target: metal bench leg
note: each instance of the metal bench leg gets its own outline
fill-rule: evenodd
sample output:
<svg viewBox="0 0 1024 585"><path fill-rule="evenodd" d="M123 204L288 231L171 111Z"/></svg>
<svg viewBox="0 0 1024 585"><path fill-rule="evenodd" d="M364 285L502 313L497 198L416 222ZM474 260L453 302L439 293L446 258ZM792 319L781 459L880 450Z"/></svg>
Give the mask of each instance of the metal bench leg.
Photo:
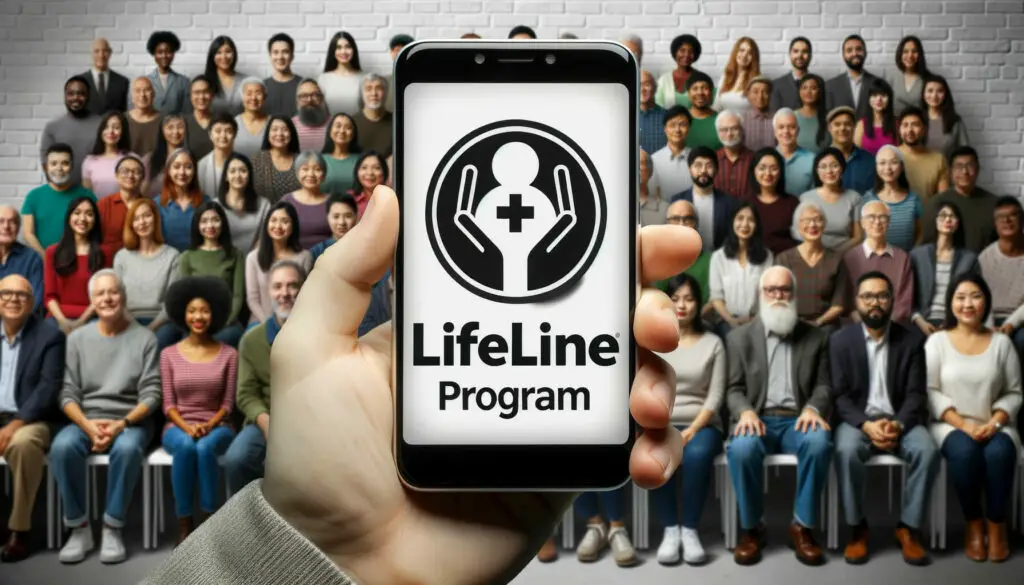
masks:
<svg viewBox="0 0 1024 585"><path fill-rule="evenodd" d="M89 479L91 495L91 516L93 520L97 520L99 517L99 512L97 483L97 479L96 477L97 473L95 466L87 465L87 472Z"/></svg>
<svg viewBox="0 0 1024 585"><path fill-rule="evenodd" d="M51 550L55 548L55 523L54 516L55 512L54 499L54 479L51 465L47 464L46 487L47 532L47 547Z"/></svg>
<svg viewBox="0 0 1024 585"><path fill-rule="evenodd" d="M561 526L562 530L562 547L567 550L573 550L574 546L574 524L575 520L574 513L574 506L570 505L563 514Z"/></svg>
<svg viewBox="0 0 1024 585"><path fill-rule="evenodd" d="M151 530L152 516L152 491L151 468L145 460L142 465L143 493L143 544L144 550L150 550L154 548Z"/></svg>

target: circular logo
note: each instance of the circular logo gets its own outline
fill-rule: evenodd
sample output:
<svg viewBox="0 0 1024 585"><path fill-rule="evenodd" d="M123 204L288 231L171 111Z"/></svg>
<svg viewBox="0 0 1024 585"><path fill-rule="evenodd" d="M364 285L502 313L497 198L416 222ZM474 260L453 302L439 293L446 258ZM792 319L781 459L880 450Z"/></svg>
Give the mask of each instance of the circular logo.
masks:
<svg viewBox="0 0 1024 585"><path fill-rule="evenodd" d="M525 303L557 298L571 289L586 272L600 248L605 229L607 208L604 192L595 167L582 148L564 134L544 124L520 119L491 123L466 134L444 156L432 176L427 196L426 215L427 232L437 260L459 284L481 298L504 303Z"/></svg>

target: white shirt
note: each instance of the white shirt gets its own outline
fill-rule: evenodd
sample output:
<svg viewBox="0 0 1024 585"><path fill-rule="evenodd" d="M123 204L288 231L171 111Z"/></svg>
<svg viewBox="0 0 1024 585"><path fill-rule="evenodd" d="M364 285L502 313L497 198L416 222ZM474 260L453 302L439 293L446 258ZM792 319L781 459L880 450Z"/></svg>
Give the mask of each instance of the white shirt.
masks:
<svg viewBox="0 0 1024 585"><path fill-rule="evenodd" d="M702 251L711 253L714 249L714 195L701 195L695 192L693 194L693 203L698 219L698 223L697 230L702 240Z"/></svg>
<svg viewBox="0 0 1024 585"><path fill-rule="evenodd" d="M890 244L886 244L885 248L880 252L875 251L871 246L869 242L866 238L861 246L864 253L866 259L870 259L873 255L884 256L886 255L893 256L893 250Z"/></svg>
<svg viewBox="0 0 1024 585"><path fill-rule="evenodd" d="M865 338L869 377L869 391L865 412L869 417L886 416L894 416L895 414L888 391L886 378L888 367L889 331L887 327L880 342L871 336L866 327L862 323L862 327Z"/></svg>
<svg viewBox="0 0 1024 585"><path fill-rule="evenodd" d="M100 79L102 76L104 83L102 86L105 90L109 90L109 83L110 79L109 74L110 74L109 70L105 71L99 71L94 68L91 71L95 87L96 87L98 92L101 86Z"/></svg>
<svg viewBox="0 0 1024 585"><path fill-rule="evenodd" d="M728 310L733 316L744 317L752 315L757 306L759 295L758 287L761 275L765 270L773 265L773 254L768 250L764 264L756 265L749 261L742 267L737 259L726 257L724 248L713 251L709 264L709 295L711 300L723 300Z"/></svg>
<svg viewBox="0 0 1024 585"><path fill-rule="evenodd" d="M864 76L862 72L859 76L855 77L848 72L848 75L851 89L853 102L853 107L855 111L858 106L859 98Z"/></svg>
<svg viewBox="0 0 1024 585"><path fill-rule="evenodd" d="M672 197L692 187L692 179L688 165L689 147L685 147L678 156L673 157L669 147L665 146L649 156L653 170L652 176L648 183L648 190L653 193L659 193L661 198L670 202Z"/></svg>

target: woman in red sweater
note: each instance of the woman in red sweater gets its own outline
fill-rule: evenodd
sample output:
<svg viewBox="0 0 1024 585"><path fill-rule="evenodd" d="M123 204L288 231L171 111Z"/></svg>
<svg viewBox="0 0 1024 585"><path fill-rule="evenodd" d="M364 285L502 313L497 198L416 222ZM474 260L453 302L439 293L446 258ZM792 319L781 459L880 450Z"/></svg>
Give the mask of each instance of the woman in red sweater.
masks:
<svg viewBox="0 0 1024 585"><path fill-rule="evenodd" d="M47 248L44 260L44 303L50 317L56 321L62 331L66 334L94 319L94 311L89 297L88 282L95 272L111 266L111 259L102 251L102 231L97 203L88 197L76 197L68 207L63 235L59 242Z"/></svg>
<svg viewBox="0 0 1024 585"><path fill-rule="evenodd" d="M223 279L211 276L193 276L176 281L168 290L165 300L165 310L170 319L187 335L186 339L161 351L160 364L164 412L168 420L162 439L163 448L173 456L171 475L176 512L179 522L178 545L194 530L193 509L195 486L198 480L201 510L210 515L217 510L220 479L219 457L226 452L234 436L229 420L235 398L238 356L234 348L215 339L213 335L225 326L231 311L233 294Z"/></svg>

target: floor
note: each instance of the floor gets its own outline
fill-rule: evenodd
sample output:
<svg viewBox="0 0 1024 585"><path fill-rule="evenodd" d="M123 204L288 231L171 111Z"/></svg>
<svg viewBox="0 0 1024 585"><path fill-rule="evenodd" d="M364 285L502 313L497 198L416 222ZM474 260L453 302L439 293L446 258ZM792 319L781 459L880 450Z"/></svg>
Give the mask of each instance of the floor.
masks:
<svg viewBox="0 0 1024 585"><path fill-rule="evenodd" d="M840 552L832 552L826 566L811 568L799 564L785 545L784 532L794 480L786 471L771 481L771 492L766 497L767 520L769 527L769 548L763 561L754 568L736 566L722 545L718 523L717 500L708 500L701 530L705 545L714 560L704 567L660 566L653 557L654 550L643 552L640 566L620 570L608 556L592 564L580 564L570 551L563 551L559 559L551 564L531 563L512 585L621 585L676 585L681 582L699 582L703 585L733 585L741 578L750 578L755 574L771 576L767 583L784 583L791 585L830 583L863 585L867 583L910 585L970 585L984 582L1014 584L1024 582L1024 539L1015 536L1014 548L1021 552L1002 565L972 563L962 555L962 521L955 501L950 501L950 528L947 551L934 553L931 567L919 568L906 565L888 537L896 521L888 511L884 470L874 470L870 484L869 524L873 527L873 559L864 566L852 567L843 562ZM0 585L49 585L72 582L83 585L127 585L137 583L162 562L170 553L173 536L170 502L167 507L167 530L162 539L163 547L154 551L143 551L141 545L141 498L136 498L127 531L130 558L124 564L110 566L102 565L95 554L78 566L64 566L58 562L54 551L40 552L24 562L13 565L0 564ZM39 504L36 510L37 526L44 526L45 509ZM660 539L660 528L652 526L651 545L655 548ZM10 502L0 492L0 510L5 518ZM45 547L45 531L37 531L35 537L40 547ZM578 525L577 534L581 534L584 526ZM898 506L898 480L895 497ZM167 484L166 493L170 499L170 488Z"/></svg>

